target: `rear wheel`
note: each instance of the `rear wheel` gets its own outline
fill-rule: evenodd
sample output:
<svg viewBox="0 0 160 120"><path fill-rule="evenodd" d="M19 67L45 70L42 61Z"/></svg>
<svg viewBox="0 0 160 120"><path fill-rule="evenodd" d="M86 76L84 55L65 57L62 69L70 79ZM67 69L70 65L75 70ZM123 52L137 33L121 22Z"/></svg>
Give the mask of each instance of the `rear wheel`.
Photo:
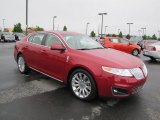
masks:
<svg viewBox="0 0 160 120"><path fill-rule="evenodd" d="M28 73L30 69L29 68L27 65L27 64L23 55L22 54L18 56L17 65L18 63L18 68L21 73L26 74Z"/></svg>
<svg viewBox="0 0 160 120"><path fill-rule="evenodd" d="M70 87L74 95L79 98L79 99L88 101L94 99L97 95L97 91L95 82L91 74L85 70L81 69L76 69L75 72L74 70L70 76Z"/></svg>
<svg viewBox="0 0 160 120"><path fill-rule="evenodd" d="M156 61L156 59L152 57L150 57L151 61Z"/></svg>
<svg viewBox="0 0 160 120"><path fill-rule="evenodd" d="M132 52L132 55L137 56L138 56L139 52L139 50L138 49L134 49Z"/></svg>

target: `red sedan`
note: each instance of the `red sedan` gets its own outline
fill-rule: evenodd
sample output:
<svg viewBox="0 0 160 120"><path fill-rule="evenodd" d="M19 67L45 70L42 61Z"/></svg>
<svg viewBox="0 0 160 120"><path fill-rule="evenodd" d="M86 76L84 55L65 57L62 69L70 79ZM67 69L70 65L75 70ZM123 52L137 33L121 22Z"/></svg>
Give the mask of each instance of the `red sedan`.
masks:
<svg viewBox="0 0 160 120"><path fill-rule="evenodd" d="M147 69L144 63L139 59L135 57L125 53L116 50L105 48L97 42L91 38L81 34L70 32L55 32L51 31L47 32L34 33L26 37L20 41L16 42L15 47L14 56L16 61L18 65L19 71L24 74L28 73L30 69L32 69L44 74L69 85L74 95L80 99L85 100L93 100L96 96L107 97L126 97L138 93L140 89L144 84L146 80L147 76Z"/></svg>
<svg viewBox="0 0 160 120"><path fill-rule="evenodd" d="M116 37L106 37L103 42L103 45L106 47L112 48L118 50L131 54L135 56L136 56L141 53L141 49L138 45L130 43L128 40Z"/></svg>

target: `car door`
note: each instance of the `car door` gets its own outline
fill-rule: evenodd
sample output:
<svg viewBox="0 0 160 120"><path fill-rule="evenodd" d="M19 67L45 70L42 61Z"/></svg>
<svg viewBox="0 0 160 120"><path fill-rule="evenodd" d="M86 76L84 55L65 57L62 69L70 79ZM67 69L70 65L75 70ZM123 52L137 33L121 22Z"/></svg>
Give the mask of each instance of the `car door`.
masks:
<svg viewBox="0 0 160 120"><path fill-rule="evenodd" d="M130 53L130 45L128 40L124 39L119 39L120 45L120 50L124 52Z"/></svg>
<svg viewBox="0 0 160 120"><path fill-rule="evenodd" d="M118 50L120 50L120 48L119 39L117 38L111 38L109 39L111 48Z"/></svg>
<svg viewBox="0 0 160 120"><path fill-rule="evenodd" d="M27 62L27 64L31 67L35 69L40 70L40 63L41 65L40 56L40 52L42 47L41 43L42 45L42 41L45 35L44 33L39 33L31 35L28 39L28 42L26 42L23 53Z"/></svg>
<svg viewBox="0 0 160 120"><path fill-rule="evenodd" d="M64 76L65 69L67 56L67 51L55 50L51 50L51 46L53 45L57 45L58 44L63 45L63 44L58 36L57 36L53 34L48 34L46 37L46 38L44 42L44 46L42 50L41 48L41 61L43 61L42 65L41 63L41 67L43 70L43 72L51 76L60 80L63 80Z"/></svg>

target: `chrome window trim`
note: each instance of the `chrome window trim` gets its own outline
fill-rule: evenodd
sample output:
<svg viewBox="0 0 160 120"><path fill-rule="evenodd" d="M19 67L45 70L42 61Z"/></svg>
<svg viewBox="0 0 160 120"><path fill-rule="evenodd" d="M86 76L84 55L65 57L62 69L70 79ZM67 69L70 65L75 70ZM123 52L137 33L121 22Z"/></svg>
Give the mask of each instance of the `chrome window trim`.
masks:
<svg viewBox="0 0 160 120"><path fill-rule="evenodd" d="M32 44L45 47L50 48L52 48L45 45L33 43L29 41L29 38L33 35L39 34L43 34L50 35L48 34L53 35L55 35L60 41L67 51L67 48L60 38L58 38L60 37L53 33L47 33L43 32L45 33L36 33L32 34L27 38L27 42L31 43ZM60 35L60 34L59 33L59 35ZM67 45L68 45L68 44L67 43Z"/></svg>

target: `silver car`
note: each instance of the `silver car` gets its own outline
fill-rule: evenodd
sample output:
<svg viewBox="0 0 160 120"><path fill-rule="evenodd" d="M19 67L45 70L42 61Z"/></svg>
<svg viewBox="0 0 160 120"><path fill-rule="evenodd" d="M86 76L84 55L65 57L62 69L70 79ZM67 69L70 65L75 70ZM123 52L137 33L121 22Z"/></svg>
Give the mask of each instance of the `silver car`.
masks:
<svg viewBox="0 0 160 120"><path fill-rule="evenodd" d="M160 59L160 42L155 42L157 43L150 44L145 46L144 50L143 51L143 55L151 58L151 60L155 60L154 61L157 59Z"/></svg>
<svg viewBox="0 0 160 120"><path fill-rule="evenodd" d="M3 42L9 41L7 42L15 41L15 36L8 32L3 32L1 36L1 40L5 41Z"/></svg>

